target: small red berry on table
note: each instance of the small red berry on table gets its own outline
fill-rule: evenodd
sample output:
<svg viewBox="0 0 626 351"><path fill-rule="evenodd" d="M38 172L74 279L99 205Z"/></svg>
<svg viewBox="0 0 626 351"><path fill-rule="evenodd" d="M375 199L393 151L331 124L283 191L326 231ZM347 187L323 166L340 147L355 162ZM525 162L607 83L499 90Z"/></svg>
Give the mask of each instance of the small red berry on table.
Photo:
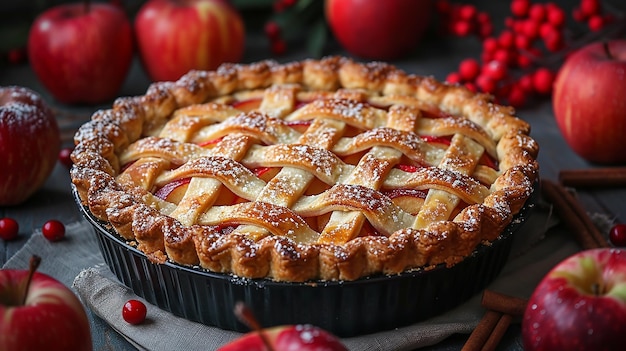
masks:
<svg viewBox="0 0 626 351"><path fill-rule="evenodd" d="M129 323L134 325L138 324L143 323L146 317L147 313L147 308L145 304L139 300L131 299L126 302L123 307L122 312L122 316L125 321Z"/></svg>
<svg viewBox="0 0 626 351"><path fill-rule="evenodd" d="M12 218L4 217L6 218L0 218L0 238L6 241L15 239L18 235L19 231L19 226L16 220Z"/></svg>
<svg viewBox="0 0 626 351"><path fill-rule="evenodd" d="M613 226L610 230L609 235L609 239L611 243L615 246L622 247L626 247L626 224L622 223Z"/></svg>
<svg viewBox="0 0 626 351"><path fill-rule="evenodd" d="M65 166L65 167L69 168L72 166L73 162L70 157L73 150L73 148L62 148L59 153L58 158L59 162Z"/></svg>
<svg viewBox="0 0 626 351"><path fill-rule="evenodd" d="M42 233L44 237L50 241L58 241L64 238L65 234L65 227L63 223L57 220L50 220L45 222L42 228Z"/></svg>

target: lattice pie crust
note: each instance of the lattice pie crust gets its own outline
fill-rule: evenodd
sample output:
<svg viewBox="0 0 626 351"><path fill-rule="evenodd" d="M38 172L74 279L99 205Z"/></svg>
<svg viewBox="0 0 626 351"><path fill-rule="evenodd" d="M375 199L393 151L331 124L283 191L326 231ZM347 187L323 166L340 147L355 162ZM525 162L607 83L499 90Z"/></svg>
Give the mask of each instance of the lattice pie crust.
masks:
<svg viewBox="0 0 626 351"><path fill-rule="evenodd" d="M538 171L538 145L529 135L530 125L514 116L514 109L493 103L490 96L475 93L461 86L443 84L430 77L413 76L385 63L360 63L340 56L283 64L267 61L246 65L225 64L215 71L192 71L176 82L154 82L143 96L118 98L110 109L98 111L76 132L71 177L81 200L97 218L107 222L131 245L135 245L157 264L168 260L183 265L250 278L269 278L280 281L351 280L374 274L396 274L412 269L459 263L480 245L495 241L530 196Z"/></svg>

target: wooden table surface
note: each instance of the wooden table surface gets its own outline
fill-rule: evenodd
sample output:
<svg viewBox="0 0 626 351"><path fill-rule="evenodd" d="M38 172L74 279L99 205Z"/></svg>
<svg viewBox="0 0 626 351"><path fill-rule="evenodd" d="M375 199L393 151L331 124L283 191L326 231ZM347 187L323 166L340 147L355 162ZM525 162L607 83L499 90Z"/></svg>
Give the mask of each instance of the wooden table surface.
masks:
<svg viewBox="0 0 626 351"><path fill-rule="evenodd" d="M41 227L48 219L57 219L69 224L82 218L72 198L68 170L59 163L56 168L43 187L26 202L18 206L0 208L0 217L12 217L20 223L20 235L17 240L6 242L0 240L0 264L4 264L28 239L30 234ZM557 129L549 99L543 99L518 111L518 116L531 124L533 136L541 146L539 157L541 178L555 180L560 170L598 167L584 161L572 152ZM430 40L423 42L419 49L409 57L392 63L410 73L433 76L442 81L448 73L455 70L461 59L471 56L478 57L481 45L477 40L465 39L452 39L445 41ZM109 107L110 103L99 106L66 106L55 102L38 81L27 64L0 67L0 85L19 85L29 87L40 93L49 104L55 108L66 146L71 145L71 137L78 126L85 122L96 109ZM589 212L602 213L621 222L626 221L626 189L607 189L583 190L578 192L581 202ZM94 349L132 350L134 349L97 317L91 316L94 324ZM123 96L144 94L149 83L139 63L134 61L130 74L119 94ZM249 41L244 62L252 62L270 57L265 39L252 36ZM518 325L512 325L499 348L503 350L522 350ZM457 335L426 350L457 350L468 335ZM282 62L307 58L307 53L295 47L286 55L275 59ZM328 53L346 55L336 44Z"/></svg>

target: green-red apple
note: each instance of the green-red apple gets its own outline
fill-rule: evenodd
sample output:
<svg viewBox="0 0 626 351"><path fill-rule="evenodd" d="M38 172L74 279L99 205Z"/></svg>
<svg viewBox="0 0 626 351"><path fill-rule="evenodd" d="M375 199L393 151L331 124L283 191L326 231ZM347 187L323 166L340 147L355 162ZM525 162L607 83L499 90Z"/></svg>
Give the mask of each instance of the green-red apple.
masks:
<svg viewBox="0 0 626 351"><path fill-rule="evenodd" d="M93 349L89 322L84 308L77 296L61 282L45 274L34 271L38 263L33 263L35 259L31 261L31 270L0 269L0 350L15 350L34 351L38 350L59 351L73 350L78 351L89 351Z"/></svg>
<svg viewBox="0 0 626 351"><path fill-rule="evenodd" d="M555 266L540 282L531 296L524 314L522 324L522 333L525 351L559 350L623 350L625 345L626 329L626 249L602 248L576 253Z"/></svg>
<svg viewBox="0 0 626 351"><path fill-rule="evenodd" d="M289 326L281 326L269 328L263 331L263 337L272 347L276 351L296 350L303 351L347 351L347 348L332 334L320 328L310 325L293 325ZM258 331L253 331L219 348L218 351L262 351L269 350Z"/></svg>

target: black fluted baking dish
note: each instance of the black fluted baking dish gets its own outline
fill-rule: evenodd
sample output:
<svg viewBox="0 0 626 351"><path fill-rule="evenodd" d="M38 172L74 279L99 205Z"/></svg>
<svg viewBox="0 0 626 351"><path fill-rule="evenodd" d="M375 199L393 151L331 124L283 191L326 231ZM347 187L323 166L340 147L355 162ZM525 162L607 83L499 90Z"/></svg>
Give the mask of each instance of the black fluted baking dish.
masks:
<svg viewBox="0 0 626 351"><path fill-rule="evenodd" d="M534 206L533 199L537 196L532 196L510 224L496 240L489 245L481 245L469 256L459 263L451 267L440 266L427 270L420 269L395 275L378 275L351 281L317 281L301 283L278 282L267 279L251 279L238 277L231 274L215 273L196 267L188 267L173 263L154 264L139 250L130 245L111 228L91 214L88 208L82 205L75 189L74 197L83 215L94 226L100 249L109 268L121 282L139 296L162 309L189 320L224 329L245 332L250 329L239 322L233 312L234 306L239 300L250 307L261 324L266 327L285 324L298 324L309 323L323 328L343 337L359 335L391 329L415 323L443 313L463 303L485 287L499 274L509 255L514 235L524 224Z"/></svg>

